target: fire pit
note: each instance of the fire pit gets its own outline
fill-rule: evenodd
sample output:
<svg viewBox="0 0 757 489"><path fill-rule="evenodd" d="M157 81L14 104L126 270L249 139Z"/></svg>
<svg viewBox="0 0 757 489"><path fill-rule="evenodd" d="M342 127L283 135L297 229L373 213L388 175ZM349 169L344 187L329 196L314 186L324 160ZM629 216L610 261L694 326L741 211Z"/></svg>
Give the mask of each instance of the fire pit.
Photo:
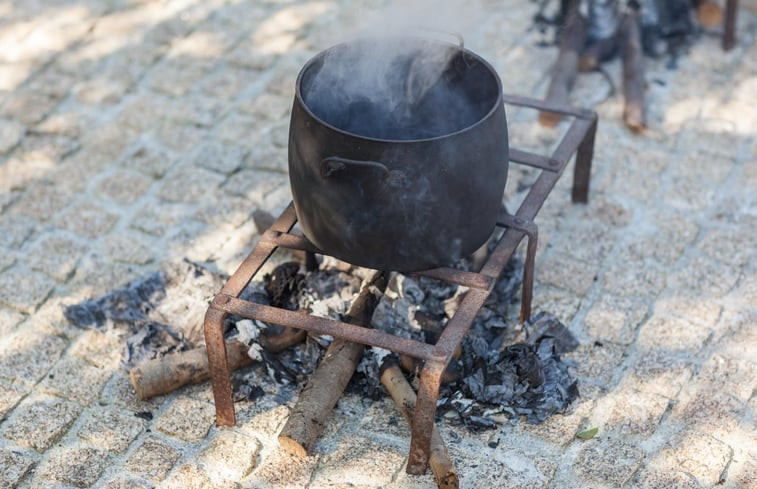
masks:
<svg viewBox="0 0 757 489"><path fill-rule="evenodd" d="M421 375L416 407L413 414L410 450L407 472L413 474L425 473L428 460L441 376L491 291L493 286L524 237L528 237L520 318L522 322L530 317L535 255L538 232L533 220L575 153L576 157L572 195L573 202L587 202L597 116L593 111L556 105L521 97L504 95L504 104L558 113L572 118L569 128L550 157L510 148L510 162L525 165L542 170L515 214L499 213L496 226L505 229L479 272L469 272L445 267L416 272L415 274L466 287L468 291L436 343L430 344L399 337L387 333L305 313L241 300L239 296L278 247L301 250L312 255L323 253L304 237L289 233L297 220L294 208L291 204L262 236L258 243L210 304L205 317L205 334L218 425L235 426L235 413L223 329L224 318L230 314L344 339L352 342L379 347L425 361Z"/></svg>

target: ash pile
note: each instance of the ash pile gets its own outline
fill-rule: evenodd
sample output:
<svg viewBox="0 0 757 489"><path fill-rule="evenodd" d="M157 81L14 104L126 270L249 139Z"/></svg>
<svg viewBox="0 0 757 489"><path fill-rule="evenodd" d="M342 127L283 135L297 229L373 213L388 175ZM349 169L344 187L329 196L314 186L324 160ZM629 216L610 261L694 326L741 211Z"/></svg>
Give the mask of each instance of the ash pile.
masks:
<svg viewBox="0 0 757 489"><path fill-rule="evenodd" d="M465 426L472 430L495 428L499 424L523 416L531 423L542 422L553 414L565 411L578 394L577 383L568 371L569 363L560 356L576 348L578 343L565 326L551 314L541 312L521 327L508 323L508 311L515 303L521 282L520 267L513 259L483 307L443 377L437 412L447 423ZM342 320L368 271L327 258L317 271L304 271L297 262L281 264L261 282L253 282L248 287L247 300ZM435 343L465 294L465 288L424 277L410 276L394 272L389 275L385 290L380 294L370 321L370 327L395 335L429 343ZM250 354L264 363L268 376L279 384L307 382L332 339L324 336L301 334L304 341L273 355L265 346L265 336L285 335L283 328L247 319L230 318L229 334L250 345ZM380 382L382 367L399 362L411 384L417 385L422 365L418 360L375 347L367 347L346 390L370 398L387 395ZM234 384L235 400L258 394L255 385L259 380L254 373L238 376ZM472 261L462 259L455 267L470 270Z"/></svg>
<svg viewBox="0 0 757 489"><path fill-rule="evenodd" d="M535 424L555 413L563 412L578 395L576 382L568 371L569 364L559 356L577 347L577 341L554 316L542 312L520 327L508 322L509 308L514 307L521 282L520 265L513 259L485 304L444 375L437 413L448 423L465 426L473 430L488 429L521 416ZM207 305L228 278L193 262L183 261L96 298L69 307L63 312L71 323L82 328L94 328L118 337L123 343L121 367L130 372L135 388L142 399L167 393L185 384L205 381L209 375L197 376L198 365L206 361L202 322ZM240 370L233 375L234 401L253 401L272 391L280 402L288 401L296 390L308 382L334 338L229 315L225 324L225 334L231 353L239 352L232 369L255 363L257 368ZM299 262L283 262L261 280L251 282L240 297L245 300L343 321L363 282L374 272L326 257L318 270L307 271ZM390 273L383 290L375 289L370 326L394 335L435 343L465 294L465 288L431 279ZM370 399L387 395L380 381L383 366L399 363L410 382L416 386L422 365L417 360L374 347L366 348L346 389ZM154 379L155 390L149 393L135 381L135 375ZM472 262L466 258L455 266L470 271ZM180 369L189 364L192 375L184 377Z"/></svg>

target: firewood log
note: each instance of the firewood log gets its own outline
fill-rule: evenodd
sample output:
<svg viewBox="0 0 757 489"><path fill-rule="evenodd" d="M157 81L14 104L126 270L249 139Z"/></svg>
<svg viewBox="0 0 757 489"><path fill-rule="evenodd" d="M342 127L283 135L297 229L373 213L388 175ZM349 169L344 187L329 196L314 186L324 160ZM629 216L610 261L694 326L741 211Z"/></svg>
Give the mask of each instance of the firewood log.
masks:
<svg viewBox="0 0 757 489"><path fill-rule="evenodd" d="M720 25L723 21L723 10L717 3L711 0L692 0L692 4L696 8L698 20L703 27L714 27Z"/></svg>
<svg viewBox="0 0 757 489"><path fill-rule="evenodd" d="M574 1L570 7L562 37L558 57L552 70L550 83L545 100L551 103L567 105L569 101L569 95L578 72L579 56L585 40L586 26L586 21L578 10L578 2ZM540 111L539 121L543 126L555 127L563 117L556 112Z"/></svg>
<svg viewBox="0 0 757 489"><path fill-rule="evenodd" d="M146 360L130 371L130 380L140 400L146 400L156 396L169 393L187 384L197 384L210 378L206 346L170 354L159 358ZM248 346L239 341L233 340L225 342L230 372L252 363L253 361L247 354Z"/></svg>
<svg viewBox="0 0 757 489"><path fill-rule="evenodd" d="M278 439L283 449L294 456L306 457L325 426L325 421L349 382L365 350L363 345L337 338L332 341L319 365L300 395ZM366 327L370 325L370 321L379 299L373 294L377 287L382 292L386 288L387 276L385 272L376 272L366 280L346 315L345 322Z"/></svg>
<svg viewBox="0 0 757 489"><path fill-rule="evenodd" d="M635 10L630 10L623 15L619 29L620 34L619 39L623 65L623 89L625 101L623 117L628 127L635 132L640 132L646 129L647 123L647 114L644 95L645 87L645 73L638 14Z"/></svg>
<svg viewBox="0 0 757 489"><path fill-rule="evenodd" d="M415 393L396 363L390 363L384 365L381 375L381 382L390 394L396 405L409 424L411 424L417 398ZM429 463L439 489L457 489L460 483L446 447L436 426L432 430Z"/></svg>

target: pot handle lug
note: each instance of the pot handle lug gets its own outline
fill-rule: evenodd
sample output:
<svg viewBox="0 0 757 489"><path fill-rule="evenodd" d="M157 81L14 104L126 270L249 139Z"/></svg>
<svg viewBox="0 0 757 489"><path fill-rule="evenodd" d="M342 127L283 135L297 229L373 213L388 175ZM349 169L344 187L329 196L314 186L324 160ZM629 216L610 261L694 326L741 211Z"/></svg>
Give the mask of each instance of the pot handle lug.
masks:
<svg viewBox="0 0 757 489"><path fill-rule="evenodd" d="M353 169L359 172L374 171L380 172L383 178L389 177L390 173L389 169L383 164L379 162L364 160L356 160L333 156L329 156L321 160L320 165L320 173L323 178L329 178L342 171L349 169Z"/></svg>

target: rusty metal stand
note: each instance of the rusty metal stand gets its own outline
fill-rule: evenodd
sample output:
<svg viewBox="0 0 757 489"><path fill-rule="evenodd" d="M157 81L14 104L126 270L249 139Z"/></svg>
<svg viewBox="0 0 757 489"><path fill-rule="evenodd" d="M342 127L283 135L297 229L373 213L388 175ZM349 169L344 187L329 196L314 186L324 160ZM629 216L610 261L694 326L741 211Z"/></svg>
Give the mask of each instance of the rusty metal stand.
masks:
<svg viewBox="0 0 757 489"><path fill-rule="evenodd" d="M410 450L407 472L411 474L424 474L428 462L431 436L442 374L523 237L529 236L525 263L520 322L530 318L535 256L538 232L533 220L575 153L576 157L572 196L574 202L587 202L597 116L593 111L557 105L523 97L504 96L505 104L560 113L573 119L567 131L550 157L510 148L510 159L513 163L522 164L542 170L515 215L502 214L496 225L505 229L497 244L478 273L443 267L415 273L420 275L463 286L469 289L435 345L429 344L330 319L245 301L238 298L246 286L278 247L305 251L310 255L321 252L305 238L289 233L297 219L292 203L262 236L258 243L214 299L207 310L204 326L218 425L234 426L235 416L223 332L224 317L229 314L328 335L367 345L376 346L426 361L421 373L416 407L413 417Z"/></svg>
<svg viewBox="0 0 757 489"><path fill-rule="evenodd" d="M735 46L736 38L736 21L738 6L738 0L726 0L726 6L724 18L724 30L722 38L722 49L725 51L729 51Z"/></svg>

